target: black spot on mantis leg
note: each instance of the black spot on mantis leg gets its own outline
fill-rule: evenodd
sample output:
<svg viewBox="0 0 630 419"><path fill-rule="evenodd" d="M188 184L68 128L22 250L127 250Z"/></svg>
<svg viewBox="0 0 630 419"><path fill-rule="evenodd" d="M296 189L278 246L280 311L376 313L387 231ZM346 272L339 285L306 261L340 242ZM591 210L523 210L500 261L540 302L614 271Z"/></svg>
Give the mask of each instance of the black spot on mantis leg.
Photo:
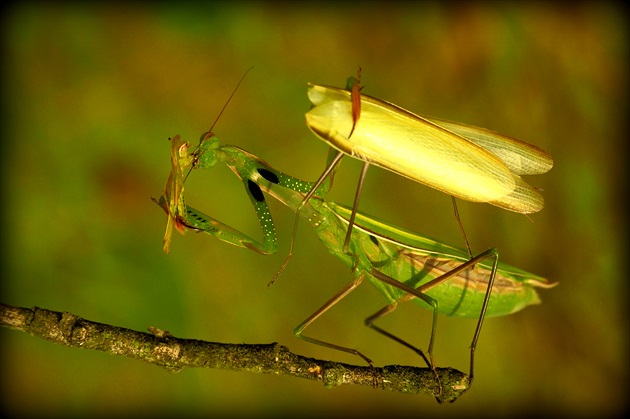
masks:
<svg viewBox="0 0 630 419"><path fill-rule="evenodd" d="M260 188L257 184L250 180L248 180L247 183L249 191L252 197L258 202L264 202L265 200L264 196Z"/></svg>
<svg viewBox="0 0 630 419"><path fill-rule="evenodd" d="M262 168L260 168L256 170L258 171L258 172L263 178L271 183L275 184L279 184L281 182L280 181L277 175L273 172L269 170Z"/></svg>

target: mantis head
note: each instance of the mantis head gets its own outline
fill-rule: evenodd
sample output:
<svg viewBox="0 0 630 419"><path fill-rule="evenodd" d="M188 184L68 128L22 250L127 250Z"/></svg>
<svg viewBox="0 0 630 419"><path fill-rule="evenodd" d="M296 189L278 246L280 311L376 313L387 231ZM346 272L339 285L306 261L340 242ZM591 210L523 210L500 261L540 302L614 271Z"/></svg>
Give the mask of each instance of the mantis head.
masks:
<svg viewBox="0 0 630 419"><path fill-rule="evenodd" d="M217 152L220 146L219 140L212 131L205 133L201 136L199 145L193 153L194 157L193 168L208 168L214 166L218 161Z"/></svg>

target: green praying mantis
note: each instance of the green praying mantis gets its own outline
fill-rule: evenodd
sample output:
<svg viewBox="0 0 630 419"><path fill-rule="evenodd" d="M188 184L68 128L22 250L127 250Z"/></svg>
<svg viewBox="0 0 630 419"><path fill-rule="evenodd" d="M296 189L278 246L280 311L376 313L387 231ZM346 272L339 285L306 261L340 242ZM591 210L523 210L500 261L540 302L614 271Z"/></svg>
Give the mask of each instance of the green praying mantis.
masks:
<svg viewBox="0 0 630 419"><path fill-rule="evenodd" d="M168 214L167 229L164 238L164 251L169 250L173 226L182 233L188 230L207 233L225 242L264 254L274 254L277 250L277 235L265 196L270 195L296 213L311 226L328 251L353 270L354 278L337 293L294 329L294 335L306 341L359 356L371 365L371 359L358 350L304 335L304 330L328 310L354 290L366 279L382 292L388 302L386 306L365 320L365 324L385 336L417 352L428 366L435 372L433 353L438 314L478 319L470 347L470 384L474 375L474 354L485 317L508 315L540 301L535 288L548 288L555 285L540 277L499 261L497 249L492 248L472 258L464 251L392 225L357 211L348 244L351 255L343 249L353 212L352 208L324 199L332 184L333 175L318 185L282 173L250 153L233 145L221 145L211 131L203 135L199 147L193 150L177 136L172 139L171 150L172 171L167 181L163 195L155 202ZM185 172L191 169L207 169L220 163L227 165L242 182L253 205L262 229L263 239L259 241L187 205L184 198ZM399 304L410 300L434 311L427 353L374 324L376 320L394 311ZM329 156L329 163L334 157L333 151Z"/></svg>
<svg viewBox="0 0 630 419"><path fill-rule="evenodd" d="M362 71L359 67L358 78L350 77L345 89L309 83L308 97L313 106L306 114L306 124L313 133L337 151L318 180L302 201L304 206L319 186L336 168L345 154L364 161L357 188L344 246L345 251L349 252L349 243L364 181L370 165L378 166L451 195L456 217L460 225L469 255L472 259L472 252L458 214L455 198L476 202L486 202L507 210L525 214L534 213L543 209L544 200L539 191L525 182L520 176L546 173L553 167L553 160L547 152L533 145L486 129L440 119L419 116L391 103L361 93L360 79ZM283 272L293 255L293 247L301 210L299 206L296 215L289 253L274 280Z"/></svg>

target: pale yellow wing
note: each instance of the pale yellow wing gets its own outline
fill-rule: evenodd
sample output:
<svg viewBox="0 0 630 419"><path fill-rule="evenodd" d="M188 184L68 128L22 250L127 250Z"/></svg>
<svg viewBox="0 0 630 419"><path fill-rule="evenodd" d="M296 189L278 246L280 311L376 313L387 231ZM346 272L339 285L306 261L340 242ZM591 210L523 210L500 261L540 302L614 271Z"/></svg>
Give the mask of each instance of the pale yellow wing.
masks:
<svg viewBox="0 0 630 419"><path fill-rule="evenodd" d="M426 119L459 135L487 150L499 157L515 175L530 175L546 173L553 167L553 159L546 151L526 142L497 133L487 129L441 119L432 117L425 117Z"/></svg>
<svg viewBox="0 0 630 419"><path fill-rule="evenodd" d="M497 200L488 202L491 204L504 209L525 214L534 213L543 209L544 205L544 199L539 191L535 188L523 181L521 177L513 174L516 186L514 190L507 195Z"/></svg>

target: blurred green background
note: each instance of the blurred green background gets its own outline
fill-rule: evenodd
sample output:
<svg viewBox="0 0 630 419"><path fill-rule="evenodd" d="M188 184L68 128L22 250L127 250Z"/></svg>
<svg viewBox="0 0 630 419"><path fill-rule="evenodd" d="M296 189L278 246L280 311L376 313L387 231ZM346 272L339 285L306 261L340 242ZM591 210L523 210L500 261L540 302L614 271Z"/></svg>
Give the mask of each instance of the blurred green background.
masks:
<svg viewBox="0 0 630 419"><path fill-rule="evenodd" d="M177 375L138 361L58 346L14 331L2 329L2 406L18 416L183 416L266 417L287 415L349 417L371 415L451 417L458 415L496 417L538 414L578 417L611 417L627 407L628 371L627 274L620 269L627 258L627 192L628 31L625 13L613 3L352 3L117 3L98 4L21 2L5 8L3 15L2 153L4 213L2 301L12 305L67 311L95 321L141 330L153 325L177 336L223 342L280 343L303 355L355 363L361 360L294 339L291 330L348 281L351 273L330 255L304 223L300 231L294 260L274 287L266 287L287 253L294 216L284 207L272 204L281 243L280 254L268 257L228 245L206 235L175 235L170 256L161 252L166 215L148 199L160 194L170 169L168 137L178 134L194 143L209 128L245 70L254 65L214 129L224 142L238 145L291 175L314 180L323 169L328 147L309 132L304 123L307 81L340 86L362 66L364 91L415 112L486 127L538 145L554 155L554 170L528 180L545 190L546 208L531 219L487 205L460 202L460 213L475 252L498 246L504 261L561 283L557 288L541 291L543 303L508 317L487 320L477 349L476 380L470 391L452 405L437 405L433 399L354 387L325 390L321 384L291 378L211 370L185 370ZM360 208L405 227L459 246L463 243L447 196L374 167L369 173ZM367 284L332 310L310 332L362 350L379 365L397 364L422 365L417 356L363 327L363 319L383 306L384 299ZM187 188L189 204L259 238L257 221L239 182L225 167L194 176ZM466 370L474 320L440 318L436 355L437 364ZM411 303L381 323L426 347L430 313ZM345 159L330 198L350 203L361 164Z"/></svg>

